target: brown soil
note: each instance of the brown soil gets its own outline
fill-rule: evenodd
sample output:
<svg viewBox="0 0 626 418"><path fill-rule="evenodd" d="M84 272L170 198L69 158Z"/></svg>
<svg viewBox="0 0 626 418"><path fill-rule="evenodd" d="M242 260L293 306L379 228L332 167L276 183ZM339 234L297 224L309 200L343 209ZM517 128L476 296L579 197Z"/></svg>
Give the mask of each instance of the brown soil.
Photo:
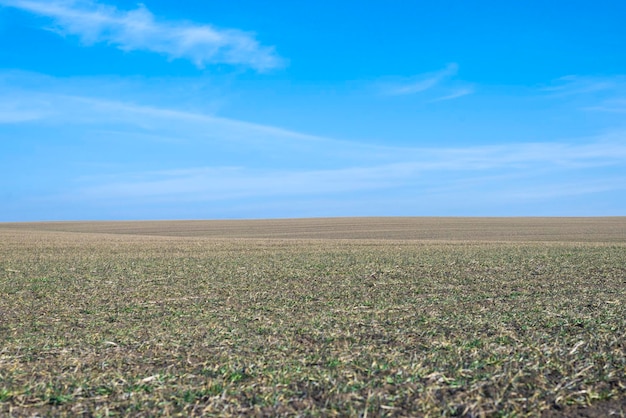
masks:
<svg viewBox="0 0 626 418"><path fill-rule="evenodd" d="M290 239L361 239L451 241L514 242L534 241L547 242L626 242L626 217L560 218L482 218L388 217L384 218L320 218L298 219L241 220L173 221L49 222L35 223L0 223L0 229L114 234L152 236L221 238Z"/></svg>
<svg viewBox="0 0 626 418"><path fill-rule="evenodd" d="M579 406L569 406L547 410L542 414L542 418L573 417L585 418L606 417L626 417L626 396L620 398L603 401L594 402L589 406L585 407Z"/></svg>

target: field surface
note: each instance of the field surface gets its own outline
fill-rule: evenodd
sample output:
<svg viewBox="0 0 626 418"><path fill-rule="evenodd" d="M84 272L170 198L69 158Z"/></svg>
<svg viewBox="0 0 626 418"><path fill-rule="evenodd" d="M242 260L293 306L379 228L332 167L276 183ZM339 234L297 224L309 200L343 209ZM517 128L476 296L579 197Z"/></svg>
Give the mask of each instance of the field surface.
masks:
<svg viewBox="0 0 626 418"><path fill-rule="evenodd" d="M624 416L626 407L626 217L608 218L357 218L240 221L0 223L0 416L244 416Z"/></svg>
<svg viewBox="0 0 626 418"><path fill-rule="evenodd" d="M223 238L344 239L417 240L514 241L619 242L626 243L626 217L580 218L391 218L334 218L267 220L171 221L111 222L61 222L0 224L0 229L5 228L40 231L99 233L152 236Z"/></svg>

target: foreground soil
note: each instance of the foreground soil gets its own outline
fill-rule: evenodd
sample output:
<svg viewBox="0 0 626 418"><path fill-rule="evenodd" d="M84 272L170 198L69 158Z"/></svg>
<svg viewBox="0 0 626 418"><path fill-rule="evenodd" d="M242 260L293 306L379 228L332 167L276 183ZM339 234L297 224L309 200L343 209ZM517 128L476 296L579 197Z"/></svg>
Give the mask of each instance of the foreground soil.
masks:
<svg viewBox="0 0 626 418"><path fill-rule="evenodd" d="M542 418L557 418L561 417L582 418L609 417L622 417L626 416L626 397L622 397L618 399L613 399L606 401L597 401L590 405L579 405L560 407L561 406L556 406L542 413Z"/></svg>
<svg viewBox="0 0 626 418"><path fill-rule="evenodd" d="M0 224L0 416L246 416L624 416L626 393L626 235L624 218L572 219L376 219L192 222Z"/></svg>

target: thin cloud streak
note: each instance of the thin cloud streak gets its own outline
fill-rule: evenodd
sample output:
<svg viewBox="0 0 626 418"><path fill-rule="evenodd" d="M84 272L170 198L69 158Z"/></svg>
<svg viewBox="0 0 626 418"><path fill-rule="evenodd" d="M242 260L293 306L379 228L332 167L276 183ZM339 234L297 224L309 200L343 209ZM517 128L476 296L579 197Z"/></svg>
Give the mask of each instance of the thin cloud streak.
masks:
<svg viewBox="0 0 626 418"><path fill-rule="evenodd" d="M542 88L543 91L547 92L553 96L560 97L581 95L604 92L623 91L626 86L626 77L618 75L611 77L592 77L584 76L570 75L561 77L554 81L553 85Z"/></svg>
<svg viewBox="0 0 626 418"><path fill-rule="evenodd" d="M274 149L284 147L288 149L301 147L303 153L315 152L318 156L333 154L345 157L344 161L350 161L349 155L355 156L352 160L384 161L391 162L420 159L422 168L441 169L484 169L509 166L523 166L530 163L543 162L556 166L569 167L595 166L609 164L626 158L626 144L621 133L599 140L593 138L584 144L565 143L517 143L502 145L449 148L397 147L346 141L306 134L277 127L211 115L89 97L34 93L31 98L26 92L21 99L22 108L31 109L24 121L32 123L35 117L38 123L67 126L78 125L93 126L96 131L124 124L128 136L138 135L143 142L151 137L156 141L165 140L170 143L174 140L203 141L209 136L219 142L235 142L245 145L263 144ZM0 101L0 109L9 105ZM119 134L125 133L117 128ZM296 154L289 158L297 158Z"/></svg>
<svg viewBox="0 0 626 418"><path fill-rule="evenodd" d="M456 74L458 70L458 65L455 63L450 63L442 70L432 73L419 75L408 79L405 79L400 82L387 85L383 87L383 94L394 96L403 95L408 95L423 92L433 88L446 79Z"/></svg>
<svg viewBox="0 0 626 418"><path fill-rule="evenodd" d="M451 100L465 96L474 93L474 89L472 88L460 88L462 89L458 89L451 93L442 97L441 97L431 100L431 102L438 102Z"/></svg>
<svg viewBox="0 0 626 418"><path fill-rule="evenodd" d="M0 105L0 124L16 124L38 120L46 115L36 111L27 110L23 110L19 108L14 108L10 106Z"/></svg>
<svg viewBox="0 0 626 418"><path fill-rule="evenodd" d="M614 173L626 165L626 132L620 131L587 138L574 138L557 142L520 142L486 146L418 147L368 144L312 135L296 131L199 112L188 111L175 106L143 105L113 95L103 96L106 86L78 94L80 90L72 80L44 79L27 75L21 83L0 74L0 109L30 110L38 119L24 121L10 129L24 129L33 138L40 137L43 145L55 140L48 135L52 129L57 137L65 137L65 146L81 147L87 139L97 149L105 151L112 147L123 155L127 146L136 153L131 166L112 153L80 161L86 168L80 177L68 176L48 195L42 197L47 203L61 205L113 206L123 211L129 202L138 207L177 205L181 202L213 203L224 210L234 203L257 199L266 203L278 200L327 199L347 202L351 196L390 196L394 199L452 199L466 200L469 196L484 207L488 201L519 201L530 198L531 184L551 185L549 191L564 183L563 194L573 196L607 192L618 194L623 188L619 175L608 175L597 185L588 181L594 173L607 167ZM186 163L176 159L153 162L150 156L143 158L142 149L147 144L149 149L157 148L163 153L180 153L200 156ZM588 182L578 190L568 186L572 175ZM98 167L103 163L117 164L114 171ZM549 193L538 192L536 199L550 200ZM129 88L124 97L136 97ZM70 165L78 163L70 158L64 162Z"/></svg>
<svg viewBox="0 0 626 418"><path fill-rule="evenodd" d="M437 193L452 194L475 192L482 194L494 189L500 189L503 196L513 199L547 199L555 197L577 196L605 192L625 190L626 184L621 177L605 178L600 181L572 182L551 181L539 188L511 187L509 183L513 177L522 180L529 175L523 171L513 170L484 177L485 168L466 167L461 170L464 174L460 178L442 164L438 166L425 164L421 162L410 162L368 167L353 167L324 170L261 170L242 167L209 167L158 172L130 173L115 178L99 179L89 179L89 185L81 186L66 197L80 200L99 201L113 200L134 201L168 201L203 202L255 198L278 198L325 196L355 192L367 192L372 193L397 190L409 190L429 196ZM536 166L533 175L541 175L542 171L555 171Z"/></svg>
<svg viewBox="0 0 626 418"><path fill-rule="evenodd" d="M122 174L118 176L85 179L79 183L88 182L71 195L90 200L140 199L199 201L210 201L231 199L312 196L364 191L414 190L427 193L475 190L479 194L485 188L499 187L513 198L527 197L550 198L549 193L538 189L533 193L523 188L516 192L508 185L511 180L522 181L529 177L551 177L556 173L565 173L583 168L591 169L608 165L624 165L626 161L626 140L619 143L608 143L599 140L588 144L513 144L495 147L469 147L462 149L419 149L409 155L399 151L395 163L366 166L339 167L330 169L285 169L242 167L204 167ZM625 189L625 183L608 178L598 183L588 182L577 189L567 181L556 196L572 196ZM560 181L553 181L548 190L558 190Z"/></svg>
<svg viewBox="0 0 626 418"><path fill-rule="evenodd" d="M563 182L546 184L538 186L533 186L532 188L526 187L512 191L507 192L506 196L511 198L527 200L532 199L551 199L556 198L587 195L592 194L626 190L626 177L620 176L614 176L596 180L592 180L581 182Z"/></svg>
<svg viewBox="0 0 626 418"><path fill-rule="evenodd" d="M53 30L61 35L77 35L86 46L104 41L125 51L140 50L151 51L165 55L171 59L181 58L190 60L198 67L218 63L247 66L262 71L282 66L284 62L275 52L273 47L261 46L253 35L236 29L219 29L206 24L202 25L186 22L177 22L158 20L142 3L136 10L122 11L113 6L103 4L90 0L79 1L75 0L0 0L0 5L8 6L51 19L54 23Z"/></svg>
<svg viewBox="0 0 626 418"><path fill-rule="evenodd" d="M609 100L605 101L601 104L596 106L591 106L584 108L586 110L603 112L614 113L626 113L626 99L618 99L614 100Z"/></svg>
<svg viewBox="0 0 626 418"><path fill-rule="evenodd" d="M561 167L583 167L609 165L626 160L626 134L620 131L616 133L588 139L583 142L517 143L459 148L434 148L393 146L361 143L307 134L274 126L260 124L208 114L87 96L67 95L54 92L19 90L0 86L0 109L8 110L6 123L22 123L57 126L61 129L74 126L93 132L113 131L131 140L134 136L143 142L148 141L171 143L186 141L191 143L211 140L214 144L234 142L240 147L258 146L270 154L282 149L290 160L301 158L309 160L311 155L322 157L339 157L338 161L349 164L390 164L409 161L420 161L421 169L473 170L501 167L521 167L539 162Z"/></svg>
<svg viewBox="0 0 626 418"><path fill-rule="evenodd" d="M98 98L50 93L23 91L21 98L22 108L31 109L27 111L12 111L0 116L0 123L36 122L42 124L62 125L66 126L75 125L97 126L122 124L151 132L177 132L185 136L192 134L199 127L212 127L214 133L223 135L222 140L246 139L249 143L257 139L283 139L313 142L318 142L326 139L317 136L305 134L277 127L206 114L152 106L140 105L132 103ZM11 103L3 102L0 97L0 110L10 108ZM171 121L180 122L180 126L172 126ZM156 139L167 135L155 135Z"/></svg>
<svg viewBox="0 0 626 418"><path fill-rule="evenodd" d="M319 195L365 190L373 190L399 186L399 181L403 181L413 173L414 168L405 164L393 164L384 166L363 168L358 167L329 170L307 170L303 171L281 170L258 170L239 167L207 167L203 168L142 173L135 174L139 179L135 181L115 181L81 189L74 195L98 200L110 198L139 199L165 197L180 199L203 201L256 197Z"/></svg>
<svg viewBox="0 0 626 418"><path fill-rule="evenodd" d="M553 85L542 89L552 99L572 101L576 103L579 110L591 112L600 112L610 114L617 114L626 113L626 75L619 74L608 77L600 77L578 76L572 75L560 78L555 81Z"/></svg>

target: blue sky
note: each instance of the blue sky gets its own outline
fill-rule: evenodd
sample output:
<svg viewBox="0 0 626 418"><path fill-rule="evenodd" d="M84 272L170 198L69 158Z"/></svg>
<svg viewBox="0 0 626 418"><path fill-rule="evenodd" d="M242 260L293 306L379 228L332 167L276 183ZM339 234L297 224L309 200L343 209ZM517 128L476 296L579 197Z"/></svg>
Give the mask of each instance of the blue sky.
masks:
<svg viewBox="0 0 626 418"><path fill-rule="evenodd" d="M335 216L626 216L626 2L620 1L277 1L235 1L0 0L0 221L111 219L197 219Z"/></svg>

